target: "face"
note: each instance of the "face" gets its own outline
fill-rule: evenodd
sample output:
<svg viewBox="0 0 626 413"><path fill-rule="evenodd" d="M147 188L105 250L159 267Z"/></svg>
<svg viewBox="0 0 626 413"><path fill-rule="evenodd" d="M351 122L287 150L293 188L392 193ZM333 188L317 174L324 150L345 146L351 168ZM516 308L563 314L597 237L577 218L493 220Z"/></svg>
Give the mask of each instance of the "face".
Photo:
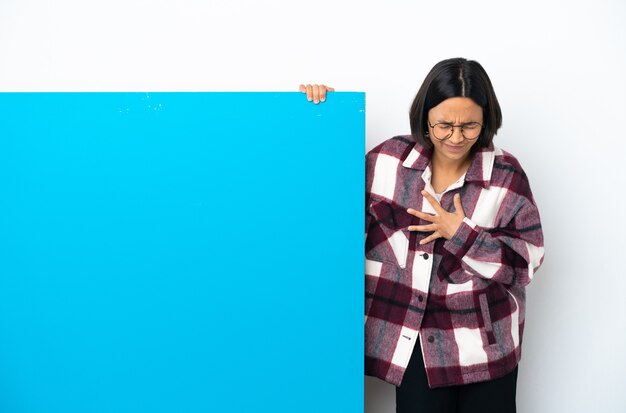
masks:
<svg viewBox="0 0 626 413"><path fill-rule="evenodd" d="M463 97L453 97L445 100L438 105L432 108L428 113L428 122L432 125L439 123L443 123L455 125L467 124L473 122L483 123L483 112L481 107L474 102L471 98ZM433 129L429 126L428 128L431 142L433 143L434 151L433 156L439 160L456 162L461 163L467 160L469 156L471 148L479 139L468 140L463 137L460 126L453 128L452 136L446 140L440 141L433 136Z"/></svg>

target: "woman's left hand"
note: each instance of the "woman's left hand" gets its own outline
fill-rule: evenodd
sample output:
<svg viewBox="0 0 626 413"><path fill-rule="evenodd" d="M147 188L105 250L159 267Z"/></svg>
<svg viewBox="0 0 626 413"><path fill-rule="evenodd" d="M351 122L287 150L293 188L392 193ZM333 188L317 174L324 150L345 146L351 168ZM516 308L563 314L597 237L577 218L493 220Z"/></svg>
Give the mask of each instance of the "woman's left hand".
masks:
<svg viewBox="0 0 626 413"><path fill-rule="evenodd" d="M454 200L455 212L447 212L434 197L426 191L422 191L422 195L431 205L437 214L433 215L429 214L410 208L407 211L409 214L430 222L432 224L408 226L408 231L414 231L427 232L432 231L433 233L420 241L420 245L422 245L442 237L449 240L459 228L465 216L462 206L459 193L454 195Z"/></svg>

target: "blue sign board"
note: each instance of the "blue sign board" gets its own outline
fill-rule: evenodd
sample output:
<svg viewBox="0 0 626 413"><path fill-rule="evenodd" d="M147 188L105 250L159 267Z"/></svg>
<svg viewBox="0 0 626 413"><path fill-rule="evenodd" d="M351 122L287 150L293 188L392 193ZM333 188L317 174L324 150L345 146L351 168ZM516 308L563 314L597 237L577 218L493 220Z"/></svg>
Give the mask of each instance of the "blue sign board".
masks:
<svg viewBox="0 0 626 413"><path fill-rule="evenodd" d="M0 411L4 413L171 412L363 412L363 225L365 122L364 93L332 93L326 103L313 106L301 93L0 93Z"/></svg>

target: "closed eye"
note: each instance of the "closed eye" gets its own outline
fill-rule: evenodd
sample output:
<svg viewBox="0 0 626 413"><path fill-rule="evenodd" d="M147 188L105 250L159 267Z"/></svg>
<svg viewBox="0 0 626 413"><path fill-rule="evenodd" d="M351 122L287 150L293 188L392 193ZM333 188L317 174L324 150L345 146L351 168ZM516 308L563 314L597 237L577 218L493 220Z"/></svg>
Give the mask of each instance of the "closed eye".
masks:
<svg viewBox="0 0 626 413"><path fill-rule="evenodd" d="M478 123L476 122L472 122L470 123L469 123L462 125L464 129L469 130L471 130L476 129L481 127L482 126Z"/></svg>

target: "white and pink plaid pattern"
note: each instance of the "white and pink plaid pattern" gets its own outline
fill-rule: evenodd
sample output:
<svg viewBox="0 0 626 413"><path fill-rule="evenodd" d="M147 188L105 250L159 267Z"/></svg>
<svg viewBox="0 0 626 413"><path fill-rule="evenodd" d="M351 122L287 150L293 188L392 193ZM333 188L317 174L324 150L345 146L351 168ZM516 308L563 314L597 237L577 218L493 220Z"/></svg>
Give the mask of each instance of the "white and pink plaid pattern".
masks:
<svg viewBox="0 0 626 413"><path fill-rule="evenodd" d="M433 192L430 183L430 152L416 144L410 136L399 136L382 143L367 154L366 232L366 286L365 359L366 373L396 385L400 385L416 341L420 339L430 387L465 384L497 378L513 370L520 360L525 304L525 288L542 262L544 251L540 218L524 171L512 155L494 147L478 150L463 180L450 187L441 197L441 206L452 211L454 194L460 193L466 218L451 240L440 239L421 246L418 241L429 234L408 231L407 226L427 224L406 212L409 207L429 213L435 212L420 194L421 190Z"/></svg>

